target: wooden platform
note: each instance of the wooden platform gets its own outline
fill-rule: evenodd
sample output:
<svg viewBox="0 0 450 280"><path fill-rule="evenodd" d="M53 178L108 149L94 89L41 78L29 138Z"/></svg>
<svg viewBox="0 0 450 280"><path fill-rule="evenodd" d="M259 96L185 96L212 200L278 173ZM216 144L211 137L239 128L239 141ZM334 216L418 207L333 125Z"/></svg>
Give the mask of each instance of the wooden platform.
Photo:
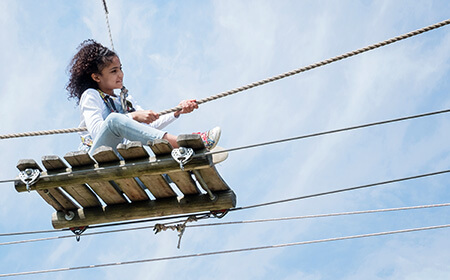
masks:
<svg viewBox="0 0 450 280"><path fill-rule="evenodd" d="M28 168L41 170L41 177L38 182L30 186L31 190L36 192L57 211L51 216L54 229L78 227L129 220L228 209L236 206L236 196L220 176L214 165L215 161L211 155L197 156L187 163L182 171L179 164L170 155L172 148L166 140L159 140L148 144L155 156L151 156L140 142L132 142L126 145L121 144L117 146L117 151L123 159L120 159L111 147L102 147L96 150L92 157L86 152L71 152L64 155L65 162L57 156L42 156L42 164L46 171L33 160L26 159L18 161L17 168L22 171ZM199 135L183 135L178 138L178 144L183 147L191 147L196 155L203 154L205 149ZM26 184L16 180L15 187L18 192L27 192Z"/></svg>

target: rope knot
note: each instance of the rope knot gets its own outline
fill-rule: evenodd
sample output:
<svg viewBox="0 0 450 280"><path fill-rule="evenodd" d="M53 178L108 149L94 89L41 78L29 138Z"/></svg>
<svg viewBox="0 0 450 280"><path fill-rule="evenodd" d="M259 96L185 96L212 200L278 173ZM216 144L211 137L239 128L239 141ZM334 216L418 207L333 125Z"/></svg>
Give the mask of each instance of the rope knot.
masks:
<svg viewBox="0 0 450 280"><path fill-rule="evenodd" d="M156 234L162 231L165 231L169 229L173 231L177 231L179 233L178 236L179 237L178 241L177 248L180 249L181 239L184 233L186 228L186 224L189 222L193 222L198 221L198 219L194 214L193 216L189 216L183 223L179 223L174 225L167 225L170 223L164 224L155 224L153 228L153 230Z"/></svg>

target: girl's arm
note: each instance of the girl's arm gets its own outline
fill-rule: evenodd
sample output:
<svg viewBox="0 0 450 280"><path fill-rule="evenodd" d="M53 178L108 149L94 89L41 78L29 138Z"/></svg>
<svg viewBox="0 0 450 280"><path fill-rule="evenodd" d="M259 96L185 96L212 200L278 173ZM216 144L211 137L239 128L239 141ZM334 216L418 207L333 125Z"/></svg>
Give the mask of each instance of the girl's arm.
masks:
<svg viewBox="0 0 450 280"><path fill-rule="evenodd" d="M137 103L130 94L127 99L133 104L133 107L137 110L134 112L126 114L131 118L139 122L148 124L148 125L157 129L162 129L171 123L181 115L179 114L184 114L192 112L195 109L199 107L195 100L185 100L181 101L179 105L182 109L181 110L171 114L164 115L160 117L157 113L151 110L143 110Z"/></svg>
<svg viewBox="0 0 450 280"><path fill-rule="evenodd" d="M155 112L151 110L143 110L140 106L136 104L135 109L136 107L137 111L127 114L136 121L148 124L153 124L150 126L157 128L161 128L161 124L155 123L159 119L159 115ZM166 121L173 122L173 117L178 118L181 114L185 114L189 113L198 108L198 104L197 104L196 100L182 100L178 106L182 108L169 117L171 118L164 117L159 123L165 123Z"/></svg>
<svg viewBox="0 0 450 280"><path fill-rule="evenodd" d="M103 115L104 106L105 106L103 101L97 91L92 89L88 89L81 97L80 102L80 108L82 116L85 120L86 126L92 138L95 139L99 131L104 120Z"/></svg>
<svg viewBox="0 0 450 280"><path fill-rule="evenodd" d="M138 110L136 111L128 114L136 121L149 124L154 122L159 119L159 114L151 110ZM182 109L178 111L177 111L173 114L175 118L177 118L182 114L186 114L192 112L193 110L198 108L198 105L195 100L183 100L179 105Z"/></svg>
<svg viewBox="0 0 450 280"><path fill-rule="evenodd" d="M128 114L130 117L137 121L148 124L150 126L157 129L162 129L164 128L178 118L176 117L175 117L174 113L161 116L161 117L156 113L150 110L142 110L140 111L136 111Z"/></svg>
<svg viewBox="0 0 450 280"><path fill-rule="evenodd" d="M159 119L159 115L156 113L150 110L138 110L134 112L128 114L132 119L137 121L143 123L149 124L152 123L158 119Z"/></svg>
<svg viewBox="0 0 450 280"><path fill-rule="evenodd" d="M195 99L190 99L192 100L184 100L180 102L178 106L182 108L182 109L174 113L174 116L178 118L181 114L185 114L190 113L194 110L198 108L198 105Z"/></svg>

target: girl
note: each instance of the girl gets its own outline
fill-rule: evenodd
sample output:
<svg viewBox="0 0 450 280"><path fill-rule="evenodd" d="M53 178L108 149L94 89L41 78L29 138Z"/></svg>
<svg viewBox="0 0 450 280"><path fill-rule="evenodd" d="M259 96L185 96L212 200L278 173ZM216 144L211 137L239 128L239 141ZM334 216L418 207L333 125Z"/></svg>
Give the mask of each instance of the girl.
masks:
<svg viewBox="0 0 450 280"><path fill-rule="evenodd" d="M79 127L87 127L87 132L80 133L82 141L81 149L89 150L91 155L99 146L108 146L115 149L117 145L127 140L132 141L139 141L145 144L150 140L165 139L174 147L178 147L176 140L177 136L169 134L161 130L176 119L182 114L190 113L199 107L195 100L182 100L179 105L182 109L172 114L161 117L153 111L143 109L137 105L132 96L128 95L126 99L117 97L113 89L123 89L123 74L120 60L117 54L93 40L89 39L81 43L69 66L70 79L66 88L70 98L75 98L80 106L81 120ZM199 133L207 149L214 148L220 137L220 128L216 127L210 131Z"/></svg>

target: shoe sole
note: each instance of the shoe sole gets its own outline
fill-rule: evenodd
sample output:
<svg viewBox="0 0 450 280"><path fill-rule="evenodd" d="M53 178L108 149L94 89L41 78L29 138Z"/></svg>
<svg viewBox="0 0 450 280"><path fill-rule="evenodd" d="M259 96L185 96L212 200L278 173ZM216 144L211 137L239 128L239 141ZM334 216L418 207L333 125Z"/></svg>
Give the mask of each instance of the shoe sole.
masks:
<svg viewBox="0 0 450 280"><path fill-rule="evenodd" d="M217 145L218 141L219 142L221 135L221 130L219 127L216 139L213 145L210 149L210 150L214 149ZM217 128L212 129L214 130Z"/></svg>
<svg viewBox="0 0 450 280"><path fill-rule="evenodd" d="M222 153L213 154L212 157L213 164L217 164L222 162L225 161L228 157L228 152L220 152ZM226 150L223 147L217 146L210 151L213 152L218 152Z"/></svg>

